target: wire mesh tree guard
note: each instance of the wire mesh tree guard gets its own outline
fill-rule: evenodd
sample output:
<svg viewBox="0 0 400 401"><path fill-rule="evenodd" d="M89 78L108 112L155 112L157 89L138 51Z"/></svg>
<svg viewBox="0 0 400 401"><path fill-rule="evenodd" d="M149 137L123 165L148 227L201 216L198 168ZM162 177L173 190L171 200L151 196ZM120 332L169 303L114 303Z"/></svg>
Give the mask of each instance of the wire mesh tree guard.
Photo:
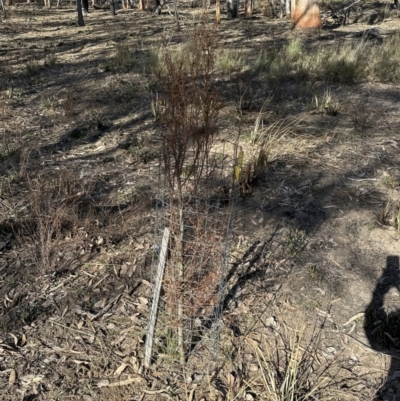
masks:
<svg viewBox="0 0 400 401"><path fill-rule="evenodd" d="M157 217L155 239L155 247L157 254L152 275L155 287L154 292L153 305L150 315L146 343L146 358L145 365L149 366L151 357L158 360L163 359L166 363L185 365L196 348L201 342L213 355L217 355L223 300L226 294L226 279L229 261L233 211L239 188L235 182L236 146L223 141L218 152L210 152L202 163L195 164L196 157L189 153L182 168L184 176L179 190L169 184L167 174L161 167L159 193L157 200Z"/></svg>

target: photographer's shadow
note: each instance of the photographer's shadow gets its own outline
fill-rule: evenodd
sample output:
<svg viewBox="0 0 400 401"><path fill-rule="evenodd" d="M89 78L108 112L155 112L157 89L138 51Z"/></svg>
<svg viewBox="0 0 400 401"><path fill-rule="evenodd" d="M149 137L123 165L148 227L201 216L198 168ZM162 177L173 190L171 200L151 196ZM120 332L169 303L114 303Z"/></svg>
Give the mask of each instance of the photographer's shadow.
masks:
<svg viewBox="0 0 400 401"><path fill-rule="evenodd" d="M400 400L400 310L395 310L384 304L386 294L393 288L397 290L400 295L400 277L399 256L388 256L387 259L386 267L374 290L372 299L365 312L365 321L364 328L371 347L376 350L382 352L391 356L391 362L389 371L385 383L379 390L376 396L375 400L395 401Z"/></svg>

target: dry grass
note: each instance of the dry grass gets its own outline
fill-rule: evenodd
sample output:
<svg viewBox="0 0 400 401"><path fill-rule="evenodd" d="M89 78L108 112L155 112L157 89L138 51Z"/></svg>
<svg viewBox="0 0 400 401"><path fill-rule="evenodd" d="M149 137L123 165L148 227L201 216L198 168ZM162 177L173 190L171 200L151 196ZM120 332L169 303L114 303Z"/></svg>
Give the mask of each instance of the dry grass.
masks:
<svg viewBox="0 0 400 401"><path fill-rule="evenodd" d="M372 44L362 40L357 43L339 43L328 49L322 46L318 46L310 48L304 45L300 38L291 39L287 45L281 48L263 50L255 61L251 65L252 69L265 76L269 83L274 86L280 85L285 82L298 82L316 79L336 83L354 83L361 82L370 76L383 82L399 82L399 76L395 67L400 62L399 45L400 37L396 34L383 41ZM220 62L222 70L233 72L247 67L238 53L224 52Z"/></svg>

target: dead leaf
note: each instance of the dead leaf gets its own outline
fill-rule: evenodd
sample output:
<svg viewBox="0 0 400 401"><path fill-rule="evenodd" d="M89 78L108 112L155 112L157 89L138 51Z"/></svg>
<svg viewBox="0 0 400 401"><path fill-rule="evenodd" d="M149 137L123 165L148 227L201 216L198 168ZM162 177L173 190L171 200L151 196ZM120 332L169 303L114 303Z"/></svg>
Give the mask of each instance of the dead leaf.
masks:
<svg viewBox="0 0 400 401"><path fill-rule="evenodd" d="M322 310L316 307L315 310L318 314L329 321L331 321L332 323L331 314L329 312Z"/></svg>
<svg viewBox="0 0 400 401"><path fill-rule="evenodd" d="M91 335L87 337L86 340L87 343L92 344L94 342L95 338L95 336L93 335Z"/></svg>
<svg viewBox="0 0 400 401"><path fill-rule="evenodd" d="M136 270L136 264L132 264L130 267L130 268L127 273L128 277L131 278Z"/></svg>
<svg viewBox="0 0 400 401"><path fill-rule="evenodd" d="M347 334L350 334L355 330L356 326L356 322L353 322L353 324L349 331L348 330ZM346 338L347 340L347 337Z"/></svg>
<svg viewBox="0 0 400 401"><path fill-rule="evenodd" d="M235 378L235 377L232 373L228 373L226 378L227 380L228 385L231 390L234 388Z"/></svg>
<svg viewBox="0 0 400 401"><path fill-rule="evenodd" d="M188 401L193 401L196 388L197 388L197 384L194 384L193 383L192 388L189 394Z"/></svg>
<svg viewBox="0 0 400 401"><path fill-rule="evenodd" d="M75 360L77 359L71 361L78 365L85 364L85 365L89 365L90 364L86 361L84 360Z"/></svg>
<svg viewBox="0 0 400 401"><path fill-rule="evenodd" d="M121 374L125 369L128 365L127 363L122 363L116 370L114 373L114 376L118 376L117 377L121 375Z"/></svg>
<svg viewBox="0 0 400 401"><path fill-rule="evenodd" d="M12 368L9 376L9 380L8 384L10 387L14 385L16 380L16 371L13 369Z"/></svg>
<svg viewBox="0 0 400 401"><path fill-rule="evenodd" d="M61 315L61 319L62 318L65 316L69 309L69 306L66 306L63 311Z"/></svg>
<svg viewBox="0 0 400 401"><path fill-rule="evenodd" d="M325 350L326 352L333 353L333 354L336 353L336 348L334 347L327 347Z"/></svg>
<svg viewBox="0 0 400 401"><path fill-rule="evenodd" d="M119 273L120 277L126 276L128 275L128 271L130 266L129 265L125 263L126 264L123 264L121 268Z"/></svg>
<svg viewBox="0 0 400 401"><path fill-rule="evenodd" d="M145 248L144 245L143 245L139 243L135 243L135 250L143 250Z"/></svg>
<svg viewBox="0 0 400 401"><path fill-rule="evenodd" d="M44 375L39 375L35 376L34 374L29 374L20 378L20 380L23 386L27 386L34 383L37 383L43 380L44 379Z"/></svg>
<svg viewBox="0 0 400 401"><path fill-rule="evenodd" d="M278 292L280 289L282 285L283 284L277 284L273 286L268 288L267 291L270 292Z"/></svg>
<svg viewBox="0 0 400 401"><path fill-rule="evenodd" d="M141 281L142 285L143 284L152 289L153 289L154 285L148 281L143 279Z"/></svg>
<svg viewBox="0 0 400 401"><path fill-rule="evenodd" d="M365 313L363 312L359 312L361 313L358 313L352 317L345 323L344 322L343 326L346 326L353 322L355 320L359 318L364 317Z"/></svg>
<svg viewBox="0 0 400 401"><path fill-rule="evenodd" d="M26 344L27 340L25 334L23 333L20 339L20 346L22 347Z"/></svg>
<svg viewBox="0 0 400 401"><path fill-rule="evenodd" d="M139 313L134 313L134 314L130 316L130 320L134 323L139 323L139 321L140 321L138 317L141 314Z"/></svg>
<svg viewBox="0 0 400 401"><path fill-rule="evenodd" d="M120 344L126 337L127 335L127 332L124 333L110 344L113 346Z"/></svg>
<svg viewBox="0 0 400 401"><path fill-rule="evenodd" d="M9 335L13 338L14 344L17 348L18 343L18 339L13 333L9 333Z"/></svg>
<svg viewBox="0 0 400 401"><path fill-rule="evenodd" d="M277 325L275 317L271 316L270 318L266 319L265 324L266 327L272 328L276 328Z"/></svg>
<svg viewBox="0 0 400 401"><path fill-rule="evenodd" d="M110 381L107 379L103 379L105 380L102 380L97 383L97 387L101 388L102 387L107 387L109 385Z"/></svg>
<svg viewBox="0 0 400 401"><path fill-rule="evenodd" d="M137 357L133 356L129 359L129 361L133 370L137 373L139 371L140 365Z"/></svg>
<svg viewBox="0 0 400 401"><path fill-rule="evenodd" d="M116 387L123 386L131 384L135 382L142 382L143 385L144 383L145 385L146 381L143 377L132 377L134 378L129 378L125 380L116 382L114 382L108 385L108 387Z"/></svg>
<svg viewBox="0 0 400 401"><path fill-rule="evenodd" d="M93 307L97 309L97 308L101 308L102 309L106 305L108 298L104 297L103 298L94 304Z"/></svg>
<svg viewBox="0 0 400 401"><path fill-rule="evenodd" d="M259 366L256 364L250 364L249 367L249 371L250 371L254 372L259 370Z"/></svg>
<svg viewBox="0 0 400 401"><path fill-rule="evenodd" d="M54 349L53 350L57 353L67 353L78 354L82 354L83 352L71 350L64 349L60 347L56 346L52 348Z"/></svg>
<svg viewBox="0 0 400 401"><path fill-rule="evenodd" d="M325 291L322 289L318 287L313 287L314 290L315 288L315 290L320 292L322 294L320 295L325 295Z"/></svg>

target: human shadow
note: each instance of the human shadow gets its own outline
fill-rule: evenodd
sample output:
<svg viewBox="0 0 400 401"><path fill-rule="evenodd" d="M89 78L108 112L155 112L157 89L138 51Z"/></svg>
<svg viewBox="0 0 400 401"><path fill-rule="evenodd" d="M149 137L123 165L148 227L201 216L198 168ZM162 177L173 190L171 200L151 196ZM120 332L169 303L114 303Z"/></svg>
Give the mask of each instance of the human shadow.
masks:
<svg viewBox="0 0 400 401"><path fill-rule="evenodd" d="M382 387L378 390L375 400L391 400L395 401L400 399L400 309L397 310L385 304L385 297L392 288L400 292L400 277L399 256L387 256L386 267L377 283L373 293L372 299L365 312L365 321L364 328L371 347L375 350L390 355L391 361L387 377Z"/></svg>

